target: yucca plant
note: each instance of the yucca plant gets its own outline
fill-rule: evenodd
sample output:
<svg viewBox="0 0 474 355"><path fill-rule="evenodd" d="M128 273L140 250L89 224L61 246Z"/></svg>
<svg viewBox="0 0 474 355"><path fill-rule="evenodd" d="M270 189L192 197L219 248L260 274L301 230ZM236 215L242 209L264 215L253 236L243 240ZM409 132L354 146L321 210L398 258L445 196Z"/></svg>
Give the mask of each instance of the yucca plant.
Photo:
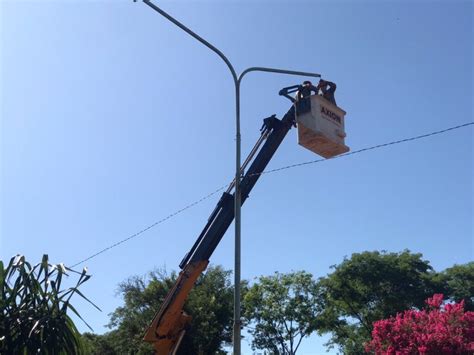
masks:
<svg viewBox="0 0 474 355"><path fill-rule="evenodd" d="M7 267L0 260L0 354L44 354L48 355L65 354L83 354L84 350L80 334L67 312L70 311L82 320L90 328L70 302L73 295L77 294L100 310L79 291L79 287L90 278L85 267L81 272L74 271L63 264L49 264L48 255L44 255L41 262L33 266L25 260L25 256L17 255L11 259ZM77 274L78 278L74 286L61 289L61 283L68 274Z"/></svg>

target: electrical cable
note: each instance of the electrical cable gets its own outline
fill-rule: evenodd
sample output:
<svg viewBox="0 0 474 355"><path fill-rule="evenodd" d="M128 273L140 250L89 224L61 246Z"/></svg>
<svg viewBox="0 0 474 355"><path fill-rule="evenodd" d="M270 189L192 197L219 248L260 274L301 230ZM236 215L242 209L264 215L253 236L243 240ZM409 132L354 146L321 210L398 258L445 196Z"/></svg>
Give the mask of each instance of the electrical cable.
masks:
<svg viewBox="0 0 474 355"><path fill-rule="evenodd" d="M358 154L367 151L381 148L397 144L429 137L432 136L441 134L453 130L469 126L474 124L474 121L470 122L456 126L433 132L421 135L390 142L360 149L329 158L319 159L290 165L266 171L260 173L260 175L277 172L283 170L306 165L317 163L324 161L343 157Z"/></svg>
<svg viewBox="0 0 474 355"><path fill-rule="evenodd" d="M82 260L78 262L71 266L71 269L111 249L121 244L139 236L140 235L154 227L179 214L186 210L191 208L207 199L211 197L217 193L225 189L228 186L226 185L219 188L211 193L192 203L174 212L150 225L126 238L119 241L105 248Z"/></svg>
<svg viewBox="0 0 474 355"><path fill-rule="evenodd" d="M270 170L257 174L252 175L260 175L272 173L297 167L312 164L356 154L389 146L425 138L445 133L450 131L469 126L474 124L474 121L425 134L407 138L381 144L360 149L333 157L326 159L320 159L294 164ZM80 261L71 266L72 268L92 259L99 255L128 241L139 236L154 227L164 222L208 199L217 193L225 189L228 185L226 184L198 200L174 212L139 231L103 249Z"/></svg>

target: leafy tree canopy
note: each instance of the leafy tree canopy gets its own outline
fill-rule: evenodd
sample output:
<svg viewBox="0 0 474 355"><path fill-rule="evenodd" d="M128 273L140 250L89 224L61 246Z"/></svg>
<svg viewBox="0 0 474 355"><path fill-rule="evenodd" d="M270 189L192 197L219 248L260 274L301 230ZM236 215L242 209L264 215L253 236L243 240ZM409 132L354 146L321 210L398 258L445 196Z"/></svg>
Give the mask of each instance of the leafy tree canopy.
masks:
<svg viewBox="0 0 474 355"><path fill-rule="evenodd" d="M250 332L253 336L252 349L265 349L275 354L295 354L303 338L310 335L316 328L316 316L318 312L318 306L315 300L317 294L315 282L310 273L302 271L286 274L275 273L271 276L263 276L249 289L244 298L244 314L250 325Z"/></svg>
<svg viewBox="0 0 474 355"><path fill-rule="evenodd" d="M455 265L441 273L441 280L446 284L447 294L453 301L457 302L464 301L466 311L474 311L474 262L461 265Z"/></svg>
<svg viewBox="0 0 474 355"><path fill-rule="evenodd" d="M124 299L124 305L116 309L111 315L109 327L113 330L104 335L84 334L91 354L153 354L152 346L142 340L145 331L151 322L155 314L159 309L166 295L178 277L176 273L167 274L164 270L157 270L152 272L146 277L133 277L121 283L118 291ZM230 343L232 338L233 296L233 287L230 280L231 272L226 270L219 266L207 268L206 274L201 275L193 289L190 293L184 307L185 312L193 317L190 329L187 332L178 350L178 354L218 354L223 353L223 346Z"/></svg>
<svg viewBox="0 0 474 355"><path fill-rule="evenodd" d="M324 310L319 317L320 326L317 330L321 333L331 332L332 338L328 345L332 346L338 345L344 353L364 353L363 344L370 339L374 321L387 318L412 307L421 308L428 297L437 292L442 293L444 289L443 283L435 277L436 275L428 261L422 259L422 255L404 251L400 253L372 252L356 253L338 265L333 267L334 271L327 276L319 280L319 302Z"/></svg>
<svg viewBox="0 0 474 355"><path fill-rule="evenodd" d="M321 334L330 333L329 347L338 346L345 354L364 354L364 344L370 340L374 322L388 318L406 310L423 308L425 299L436 293L443 293L450 301L463 302L467 310L472 310L474 303L474 263L454 266L437 274L422 255L404 251L399 253L377 252L366 252L354 254L332 269L331 273L315 282L310 274L304 271L287 274L276 273L272 276L262 277L248 289L244 287L243 298L244 314L253 338L253 349L264 349L276 354L294 354L303 338L316 330ZM152 354L153 350L150 345L142 341L143 334L177 277L176 273L167 274L162 271L154 271L147 277L133 277L120 284L119 293L124 297L124 305L112 312L110 326L112 331L104 335L85 334L89 354ZM188 332L179 350L179 354L210 354L223 353L223 347L231 342L233 309L233 288L229 279L231 273L219 267L210 267L206 273L199 278L185 305L185 311L193 317L192 327Z"/></svg>

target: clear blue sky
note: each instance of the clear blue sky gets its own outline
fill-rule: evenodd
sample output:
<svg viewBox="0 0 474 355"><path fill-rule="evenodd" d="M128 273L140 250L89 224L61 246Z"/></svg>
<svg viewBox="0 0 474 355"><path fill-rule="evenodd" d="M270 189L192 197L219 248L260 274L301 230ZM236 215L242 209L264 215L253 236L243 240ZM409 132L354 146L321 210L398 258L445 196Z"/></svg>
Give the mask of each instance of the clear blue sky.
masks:
<svg viewBox="0 0 474 355"><path fill-rule="evenodd" d="M46 252L53 262L74 263L107 246L134 233L232 180L235 149L234 97L230 74L218 57L139 1L1 1L1 260L20 252L35 262ZM191 1L160 1L161 6L222 50L239 71L249 66L266 66L319 72L338 84L337 101L346 112L347 143L353 150L473 121L473 6L471 1ZM243 209L242 273L245 278L304 269L320 277L351 253L367 250L401 251L406 248L423 254L437 270L473 260L473 128L465 128L434 137L268 175L261 178ZM109 313L122 303L115 293L118 282L161 266L173 271L196 238L217 201L218 195L86 263L93 278L84 286L84 292L103 309L101 313L81 302L80 311L97 332L104 332ZM244 156L258 137L261 119L275 113L281 117L290 103L277 95L282 87L301 82L305 78L266 74L250 74L242 85L242 143ZM292 130L270 164L269 169L318 158L298 145ZM210 261L233 268L233 231L231 227ZM324 354L323 340L315 335L302 343L301 354Z"/></svg>

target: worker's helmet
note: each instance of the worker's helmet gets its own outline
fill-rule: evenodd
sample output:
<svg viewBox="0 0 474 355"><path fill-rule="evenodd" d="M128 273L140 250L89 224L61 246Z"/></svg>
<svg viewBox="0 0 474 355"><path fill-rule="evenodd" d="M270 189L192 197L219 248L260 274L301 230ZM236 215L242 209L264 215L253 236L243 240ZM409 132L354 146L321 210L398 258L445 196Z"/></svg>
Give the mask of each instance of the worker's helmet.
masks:
<svg viewBox="0 0 474 355"><path fill-rule="evenodd" d="M309 81L304 81L303 84L304 86L308 85L312 85L313 84Z"/></svg>

